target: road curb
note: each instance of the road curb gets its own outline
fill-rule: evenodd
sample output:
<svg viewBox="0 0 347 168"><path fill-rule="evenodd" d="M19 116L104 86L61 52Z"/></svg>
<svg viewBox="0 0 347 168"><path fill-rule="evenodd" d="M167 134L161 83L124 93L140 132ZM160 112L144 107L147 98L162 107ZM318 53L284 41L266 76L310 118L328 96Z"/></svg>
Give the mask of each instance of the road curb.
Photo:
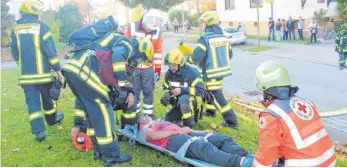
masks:
<svg viewBox="0 0 347 168"><path fill-rule="evenodd" d="M240 105L251 110L258 111L256 112L260 112L264 109L255 106L260 106L258 104L244 100L236 98L232 98L232 101L239 105ZM319 116L322 117L332 117L342 115L346 115L347 113L347 108L343 108L343 109L334 110L322 112L319 112Z"/></svg>

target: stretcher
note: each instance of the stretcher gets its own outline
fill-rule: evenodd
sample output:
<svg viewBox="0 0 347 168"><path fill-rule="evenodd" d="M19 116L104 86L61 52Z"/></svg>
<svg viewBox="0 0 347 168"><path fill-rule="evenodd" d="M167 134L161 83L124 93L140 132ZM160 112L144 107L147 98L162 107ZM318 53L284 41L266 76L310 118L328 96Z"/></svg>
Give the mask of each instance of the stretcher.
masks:
<svg viewBox="0 0 347 168"><path fill-rule="evenodd" d="M161 152L163 152L173 157L179 161L184 163L198 167L221 167L217 165L207 162L192 158L185 157L185 155L190 144L196 140L201 138L199 137L194 137L190 139L185 143L182 146L178 151L179 152L175 153L159 146L150 143L146 141L145 136L145 132L148 127L144 127L139 133L138 127L137 125L129 126L131 125L126 125L124 129L117 129L117 132L124 136L128 137L130 145L134 145L138 143L148 146L157 150Z"/></svg>

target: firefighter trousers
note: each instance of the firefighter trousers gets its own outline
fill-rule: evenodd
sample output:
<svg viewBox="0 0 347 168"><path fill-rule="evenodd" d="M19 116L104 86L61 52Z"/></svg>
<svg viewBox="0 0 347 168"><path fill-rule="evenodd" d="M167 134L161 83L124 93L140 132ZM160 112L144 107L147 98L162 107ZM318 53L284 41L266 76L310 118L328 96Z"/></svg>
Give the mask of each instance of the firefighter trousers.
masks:
<svg viewBox="0 0 347 168"><path fill-rule="evenodd" d="M122 111L121 120L121 128L124 128L126 124L127 125L133 125L136 123L139 116L139 113L136 113L136 95L134 98L134 104L129 108L128 109L127 104L116 104L114 109L112 110L116 111L120 110ZM80 132L87 132L87 126L89 130L90 128L88 125L86 119L87 114L84 111L82 104L76 98L74 109L75 107L74 126L74 127L78 127L80 128Z"/></svg>
<svg viewBox="0 0 347 168"><path fill-rule="evenodd" d="M120 152L118 142L116 137L115 130L114 113L110 101L108 100L99 93L89 87L86 82L85 82L76 75L70 72L64 72L64 75L69 86L76 97L78 101L84 110L87 122L87 134L90 136L93 143L93 150L95 151L99 150L101 153L103 158L116 157L120 157Z"/></svg>
<svg viewBox="0 0 347 168"><path fill-rule="evenodd" d="M137 98L137 108L136 112L139 113L141 112L141 104L140 97L141 91L143 95L143 113L146 114L153 114L154 105L153 101L154 95L154 88L155 84L154 79L154 69L151 67L149 68L138 70L137 68L134 72L134 76L133 81L132 83L135 94Z"/></svg>
<svg viewBox="0 0 347 168"><path fill-rule="evenodd" d="M183 122L183 126L186 126L192 128L194 127L198 119L198 115L194 115L200 111L202 107L202 99L199 97L192 96L188 94L183 94L178 97L178 100L176 104L172 106L172 107L166 115L164 120L178 124L182 121Z"/></svg>
<svg viewBox="0 0 347 168"><path fill-rule="evenodd" d="M241 158L247 156L247 151L243 149L238 145L229 137L219 134L213 134L206 138L208 142L203 139L208 133L192 133L188 135L181 134L179 135L174 135L170 137L167 145L167 149L174 152L177 152L183 144L193 137L201 137L201 139L196 140L190 144L188 148L185 156L188 157L194 158L216 164L217 165L227 167L240 167Z"/></svg>
<svg viewBox="0 0 347 168"><path fill-rule="evenodd" d="M32 133L35 134L41 132L45 130L45 126L41 107L41 99L42 101L42 105L44 112L44 116L47 123L48 124L54 124L54 123L56 119L56 105L54 101L52 99L50 95L50 90L52 87L52 82L44 84L26 85L22 85L24 92L26 100L26 103L28 107L29 117L31 128Z"/></svg>
<svg viewBox="0 0 347 168"><path fill-rule="evenodd" d="M345 67L346 62L347 58L347 53L340 53L339 56L339 67Z"/></svg>
<svg viewBox="0 0 347 168"><path fill-rule="evenodd" d="M212 93L213 97L213 98L212 102L206 103L206 106L207 110L213 110L218 111L222 113L222 116L226 123L230 125L231 126L236 126L238 125L238 121L236 116L229 102L224 95L222 91L222 89L218 89L218 90L209 91Z"/></svg>

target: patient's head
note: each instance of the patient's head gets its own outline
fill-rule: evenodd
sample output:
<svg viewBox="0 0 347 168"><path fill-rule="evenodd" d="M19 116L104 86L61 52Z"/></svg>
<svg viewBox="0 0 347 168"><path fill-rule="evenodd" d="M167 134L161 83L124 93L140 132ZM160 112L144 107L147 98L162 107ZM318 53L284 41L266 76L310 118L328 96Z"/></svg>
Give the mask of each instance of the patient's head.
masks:
<svg viewBox="0 0 347 168"><path fill-rule="evenodd" d="M139 125L146 124L144 125L148 124L154 120L149 116L145 115L143 116L142 116L138 119L138 123Z"/></svg>

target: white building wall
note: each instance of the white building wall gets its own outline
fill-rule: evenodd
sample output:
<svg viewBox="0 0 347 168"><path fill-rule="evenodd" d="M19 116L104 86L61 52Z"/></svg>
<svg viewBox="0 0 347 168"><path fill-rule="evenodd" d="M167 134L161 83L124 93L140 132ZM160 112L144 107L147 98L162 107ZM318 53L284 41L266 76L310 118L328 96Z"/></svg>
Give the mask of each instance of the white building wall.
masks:
<svg viewBox="0 0 347 168"><path fill-rule="evenodd" d="M279 18L283 18L287 19L290 14L295 20L300 16L309 19L314 15L314 11L316 11L322 8L328 10L327 16L336 16L337 14L336 10L337 4L336 2L332 2L328 8L325 0L325 3L317 3L317 0L307 0L303 10L301 7L301 0L274 0L274 17L275 19ZM249 0L235 0L235 10L225 10L225 0L217 0L217 11L222 22L223 21L257 21L257 8L250 8L250 4ZM263 7L259 8L260 14L260 21L268 21L268 18L271 17L271 4L264 2Z"/></svg>

